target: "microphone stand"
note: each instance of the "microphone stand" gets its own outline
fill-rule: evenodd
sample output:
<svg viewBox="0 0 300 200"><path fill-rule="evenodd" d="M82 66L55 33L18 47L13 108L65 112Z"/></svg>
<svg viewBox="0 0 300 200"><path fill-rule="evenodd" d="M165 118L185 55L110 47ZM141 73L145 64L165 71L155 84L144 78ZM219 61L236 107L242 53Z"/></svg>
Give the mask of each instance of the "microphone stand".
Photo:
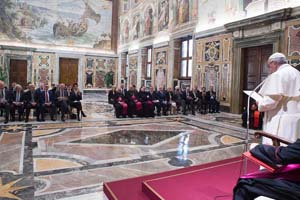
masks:
<svg viewBox="0 0 300 200"><path fill-rule="evenodd" d="M247 125L246 130L245 147L245 152L248 151L249 141L250 134L249 131L249 123L250 107L250 99L254 92L260 87L264 84L267 79L267 78L264 80L252 90L248 97L247 102ZM248 173L247 172L247 159L245 159L244 166L244 174Z"/></svg>

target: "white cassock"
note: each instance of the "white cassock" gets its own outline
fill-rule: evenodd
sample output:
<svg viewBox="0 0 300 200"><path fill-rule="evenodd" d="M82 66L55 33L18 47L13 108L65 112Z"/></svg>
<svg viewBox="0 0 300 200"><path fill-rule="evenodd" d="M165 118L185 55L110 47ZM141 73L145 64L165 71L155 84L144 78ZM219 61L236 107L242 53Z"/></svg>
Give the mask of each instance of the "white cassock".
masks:
<svg viewBox="0 0 300 200"><path fill-rule="evenodd" d="M262 87L258 93L263 96L262 100L258 102L258 107L259 111L265 112L264 119L263 127L263 131L273 134L294 142L298 138L300 138L300 72L296 69L288 64L284 64L279 67L277 71L271 74L266 80ZM263 143L267 143L271 144L271 140L264 138Z"/></svg>

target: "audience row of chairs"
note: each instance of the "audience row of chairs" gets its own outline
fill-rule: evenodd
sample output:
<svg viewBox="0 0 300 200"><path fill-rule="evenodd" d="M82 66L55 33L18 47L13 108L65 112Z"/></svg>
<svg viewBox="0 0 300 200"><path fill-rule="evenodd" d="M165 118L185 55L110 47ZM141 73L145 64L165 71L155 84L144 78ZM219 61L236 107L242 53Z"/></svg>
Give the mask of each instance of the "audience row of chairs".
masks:
<svg viewBox="0 0 300 200"><path fill-rule="evenodd" d="M4 110L4 115L5 119L4 123L8 123L9 119L12 121L16 121L15 116L16 110L18 114L18 120L20 121L24 120L24 113L25 115L25 122L29 122L29 117L31 110L35 110L34 114L35 113L37 121L45 121L45 114L49 113L52 121L56 121L57 113L61 113L61 120L65 122L65 116L67 115L80 121L81 115L84 117L86 116L82 110L82 106L80 101L82 100L82 94L79 89L77 83L67 87L64 83L59 84L58 89L54 84L50 90L49 85L45 85L42 83L40 83L39 88L35 89L35 85L30 83L26 87L24 91L22 86L16 83L13 83L11 88L8 89L5 85L3 81L0 81L0 109ZM74 107L77 111L77 115L71 112Z"/></svg>
<svg viewBox="0 0 300 200"><path fill-rule="evenodd" d="M176 85L174 92L170 87L165 91L162 87L155 91L151 86L147 92L145 86L141 87L139 91L136 90L135 86L130 86L128 92L122 84L121 87L117 89L114 87L109 91L108 98L108 102L114 105L116 117L133 117L134 115L140 117L154 117L155 115L160 116L161 114L166 115L170 114L174 114L182 112L182 114L187 115L188 111L191 111L191 115L195 115L195 110L202 114L219 112L219 102L216 98L216 93L211 87L210 91L206 91L205 87L203 87L200 92L196 87L194 90L190 90L190 88L181 89Z"/></svg>

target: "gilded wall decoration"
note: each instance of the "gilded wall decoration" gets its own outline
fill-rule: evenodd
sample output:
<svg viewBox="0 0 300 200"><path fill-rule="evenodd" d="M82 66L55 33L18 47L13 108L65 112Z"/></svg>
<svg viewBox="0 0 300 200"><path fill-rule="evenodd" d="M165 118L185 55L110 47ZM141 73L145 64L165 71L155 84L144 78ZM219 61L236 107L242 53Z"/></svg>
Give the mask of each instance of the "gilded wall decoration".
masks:
<svg viewBox="0 0 300 200"><path fill-rule="evenodd" d="M138 56L135 54L131 55L129 55L129 65L128 80L129 86L134 85L136 86L137 84L137 62Z"/></svg>
<svg viewBox="0 0 300 200"><path fill-rule="evenodd" d="M213 86L218 94L219 91L219 76L220 78L219 72L220 74L219 67L221 66L217 65L209 65L205 66L205 85L208 90L210 86Z"/></svg>
<svg viewBox="0 0 300 200"><path fill-rule="evenodd" d="M196 40L196 53L197 57L196 62L196 66L193 71L194 76L192 78L193 84L199 88L203 87L209 88L212 84L217 92L217 96L223 105L229 105L230 99L230 92L231 88L230 81L232 65L232 50L232 34L222 34L224 35L215 36L207 38Z"/></svg>
<svg viewBox="0 0 300 200"><path fill-rule="evenodd" d="M218 61L220 58L220 41L211 41L213 42L209 42L205 43L205 61L210 62Z"/></svg>
<svg viewBox="0 0 300 200"><path fill-rule="evenodd" d="M95 87L98 88L102 88L106 86L105 83L105 76L106 72L105 65L105 59L96 59L95 62Z"/></svg>
<svg viewBox="0 0 300 200"><path fill-rule="evenodd" d="M112 1L104 0L91 0L87 1L79 0L75 0L70 3L69 0L54 0L50 1L46 0L15 1L11 0L6 0L0 13L0 17L3 25L0 32L0 39L5 40L20 41L50 45L58 45L82 47L93 48L101 48L106 49L110 48L112 16Z"/></svg>
<svg viewBox="0 0 300 200"><path fill-rule="evenodd" d="M298 68L299 70L300 64L300 21L299 19L297 20L293 20L286 22L285 35L285 52L290 64L293 66Z"/></svg>
<svg viewBox="0 0 300 200"><path fill-rule="evenodd" d="M54 83L55 59L55 54L43 53L35 53L33 56L33 78L32 80L35 85L37 85L41 82L46 83L44 84L50 84Z"/></svg>
<svg viewBox="0 0 300 200"><path fill-rule="evenodd" d="M167 63L167 51L160 51L162 52L157 52L156 55L156 65L166 65Z"/></svg>

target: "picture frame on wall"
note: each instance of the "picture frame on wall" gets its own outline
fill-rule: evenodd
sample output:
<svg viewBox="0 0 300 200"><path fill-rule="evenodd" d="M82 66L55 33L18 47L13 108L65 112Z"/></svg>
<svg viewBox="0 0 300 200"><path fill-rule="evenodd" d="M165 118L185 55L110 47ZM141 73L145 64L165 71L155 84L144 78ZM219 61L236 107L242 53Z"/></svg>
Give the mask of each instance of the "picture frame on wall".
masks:
<svg viewBox="0 0 300 200"><path fill-rule="evenodd" d="M146 89L149 89L151 86L151 80L145 80L144 83L144 87L145 85Z"/></svg>
<svg viewBox="0 0 300 200"><path fill-rule="evenodd" d="M191 81L189 80L181 80L180 83L180 88L185 89L186 89L186 88L191 86Z"/></svg>

